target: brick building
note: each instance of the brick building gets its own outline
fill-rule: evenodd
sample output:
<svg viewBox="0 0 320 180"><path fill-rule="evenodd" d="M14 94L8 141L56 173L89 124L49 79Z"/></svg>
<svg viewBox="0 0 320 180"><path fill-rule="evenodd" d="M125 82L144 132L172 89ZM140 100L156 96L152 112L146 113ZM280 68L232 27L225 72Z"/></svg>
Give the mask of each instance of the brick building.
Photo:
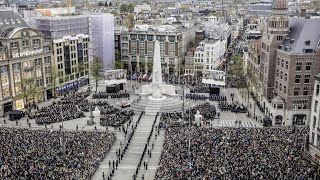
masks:
<svg viewBox="0 0 320 180"><path fill-rule="evenodd" d="M320 61L319 47L320 33L318 30L320 27L320 19L294 18L289 18L288 13L288 4L286 0L275 0L272 6L272 13L265 24L261 41L261 47L260 60L255 65L259 65L260 70L256 72L261 84L260 90L258 93L258 100L262 105L265 111L265 115L271 118L274 125L304 125L308 124L311 105L311 100L313 92L314 76L319 73Z"/></svg>

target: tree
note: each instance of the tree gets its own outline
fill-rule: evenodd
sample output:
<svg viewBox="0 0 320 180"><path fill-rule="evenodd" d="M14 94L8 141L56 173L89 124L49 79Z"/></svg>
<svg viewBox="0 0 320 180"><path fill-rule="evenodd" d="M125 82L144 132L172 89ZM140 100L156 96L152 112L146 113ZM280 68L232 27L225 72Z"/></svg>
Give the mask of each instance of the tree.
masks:
<svg viewBox="0 0 320 180"><path fill-rule="evenodd" d="M114 69L123 69L124 67L124 63L119 60L116 60L115 63Z"/></svg>
<svg viewBox="0 0 320 180"><path fill-rule="evenodd" d="M248 66L245 72L246 72L245 75L245 87L247 91L247 101L249 104L250 92L251 91L254 89L256 90L259 89L259 84L258 82L255 74L252 67L250 66Z"/></svg>
<svg viewBox="0 0 320 180"><path fill-rule="evenodd" d="M315 14L320 8L320 0L313 0L311 4L311 5L315 10Z"/></svg>
<svg viewBox="0 0 320 180"><path fill-rule="evenodd" d="M134 5L130 3L127 7L127 11L131 13L135 12L134 11Z"/></svg>
<svg viewBox="0 0 320 180"><path fill-rule="evenodd" d="M125 4L121 4L120 8L120 12L127 12L127 5Z"/></svg>
<svg viewBox="0 0 320 180"><path fill-rule="evenodd" d="M107 1L105 1L104 5L105 7L109 7L109 2Z"/></svg>
<svg viewBox="0 0 320 180"><path fill-rule="evenodd" d="M57 68L55 66L51 66L51 73L50 71L51 75L51 79L53 87L52 94L54 98L56 98L57 90L57 82L59 78L58 78L59 76Z"/></svg>
<svg viewBox="0 0 320 180"><path fill-rule="evenodd" d="M110 0L109 5L110 8L112 6L112 2Z"/></svg>
<svg viewBox="0 0 320 180"><path fill-rule="evenodd" d="M32 77L28 78L22 78L21 81L21 85L22 91L21 93L16 95L15 98L15 99L19 99L23 98L25 108L28 103L30 99L32 99L34 100L35 95L38 92L35 85L35 79Z"/></svg>
<svg viewBox="0 0 320 180"><path fill-rule="evenodd" d="M111 11L111 14L115 15L113 16L118 16L119 15L118 11L114 9L114 10Z"/></svg>
<svg viewBox="0 0 320 180"><path fill-rule="evenodd" d="M249 104L250 93L253 89L258 90L260 87L254 71L252 67L250 66L248 66L245 70L243 67L243 59L239 56L233 56L231 59L233 63L230 68L231 78L231 79L236 87L241 88L246 90L247 96L247 101Z"/></svg>
<svg viewBox="0 0 320 180"><path fill-rule="evenodd" d="M239 88L243 88L244 73L243 64L243 59L239 56L232 56L231 59L232 64L231 65L229 70L230 72L231 80L234 86Z"/></svg>
<svg viewBox="0 0 320 180"><path fill-rule="evenodd" d="M134 20L134 15L130 13L131 14L129 14L125 17L124 24L130 31L134 26L135 25Z"/></svg>
<svg viewBox="0 0 320 180"><path fill-rule="evenodd" d="M98 57L94 56L93 61L91 67L91 75L95 81L96 91L97 93L98 82L104 78L103 71L103 67L102 60Z"/></svg>
<svg viewBox="0 0 320 180"><path fill-rule="evenodd" d="M77 80L77 91L79 87L79 78L81 75L81 74L85 69L84 63L82 62L83 63L78 63L77 70L77 76L76 74Z"/></svg>
<svg viewBox="0 0 320 180"><path fill-rule="evenodd" d="M104 6L104 3L100 1L98 4L98 6Z"/></svg>

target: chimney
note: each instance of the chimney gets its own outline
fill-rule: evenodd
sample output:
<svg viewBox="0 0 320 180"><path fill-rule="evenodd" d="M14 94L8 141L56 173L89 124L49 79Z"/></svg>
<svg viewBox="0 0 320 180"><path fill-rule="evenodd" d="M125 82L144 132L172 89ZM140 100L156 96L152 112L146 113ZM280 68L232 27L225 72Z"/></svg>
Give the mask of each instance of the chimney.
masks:
<svg viewBox="0 0 320 180"><path fill-rule="evenodd" d="M290 39L290 44L293 44L295 40L296 39Z"/></svg>

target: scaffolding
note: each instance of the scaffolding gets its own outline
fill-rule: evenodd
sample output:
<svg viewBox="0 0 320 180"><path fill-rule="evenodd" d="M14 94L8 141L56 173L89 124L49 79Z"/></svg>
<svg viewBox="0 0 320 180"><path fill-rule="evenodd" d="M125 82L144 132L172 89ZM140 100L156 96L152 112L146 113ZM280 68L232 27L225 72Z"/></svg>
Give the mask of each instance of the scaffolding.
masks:
<svg viewBox="0 0 320 180"><path fill-rule="evenodd" d="M79 15L75 16L71 16L53 17L47 17L39 18L37 21L37 26L40 31L44 33L47 38L54 39L58 39L67 36L75 36L79 34L89 34L89 17L84 15Z"/></svg>

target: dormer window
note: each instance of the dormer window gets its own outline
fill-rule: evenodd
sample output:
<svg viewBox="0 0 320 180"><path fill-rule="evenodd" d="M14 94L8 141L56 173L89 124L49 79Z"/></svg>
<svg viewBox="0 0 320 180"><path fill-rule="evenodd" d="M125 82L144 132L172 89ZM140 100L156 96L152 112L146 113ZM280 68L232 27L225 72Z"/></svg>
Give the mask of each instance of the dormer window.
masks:
<svg viewBox="0 0 320 180"><path fill-rule="evenodd" d="M308 40L306 42L305 40L305 45L308 46L310 46L310 42L312 41Z"/></svg>
<svg viewBox="0 0 320 180"><path fill-rule="evenodd" d="M29 41L27 40L23 40L22 42L22 46L25 47L29 46Z"/></svg>
<svg viewBox="0 0 320 180"><path fill-rule="evenodd" d="M35 39L34 41L33 39L33 46L39 46L40 42L40 40L39 39Z"/></svg>
<svg viewBox="0 0 320 180"><path fill-rule="evenodd" d="M18 47L18 42L11 42L10 45L10 47L14 49Z"/></svg>

